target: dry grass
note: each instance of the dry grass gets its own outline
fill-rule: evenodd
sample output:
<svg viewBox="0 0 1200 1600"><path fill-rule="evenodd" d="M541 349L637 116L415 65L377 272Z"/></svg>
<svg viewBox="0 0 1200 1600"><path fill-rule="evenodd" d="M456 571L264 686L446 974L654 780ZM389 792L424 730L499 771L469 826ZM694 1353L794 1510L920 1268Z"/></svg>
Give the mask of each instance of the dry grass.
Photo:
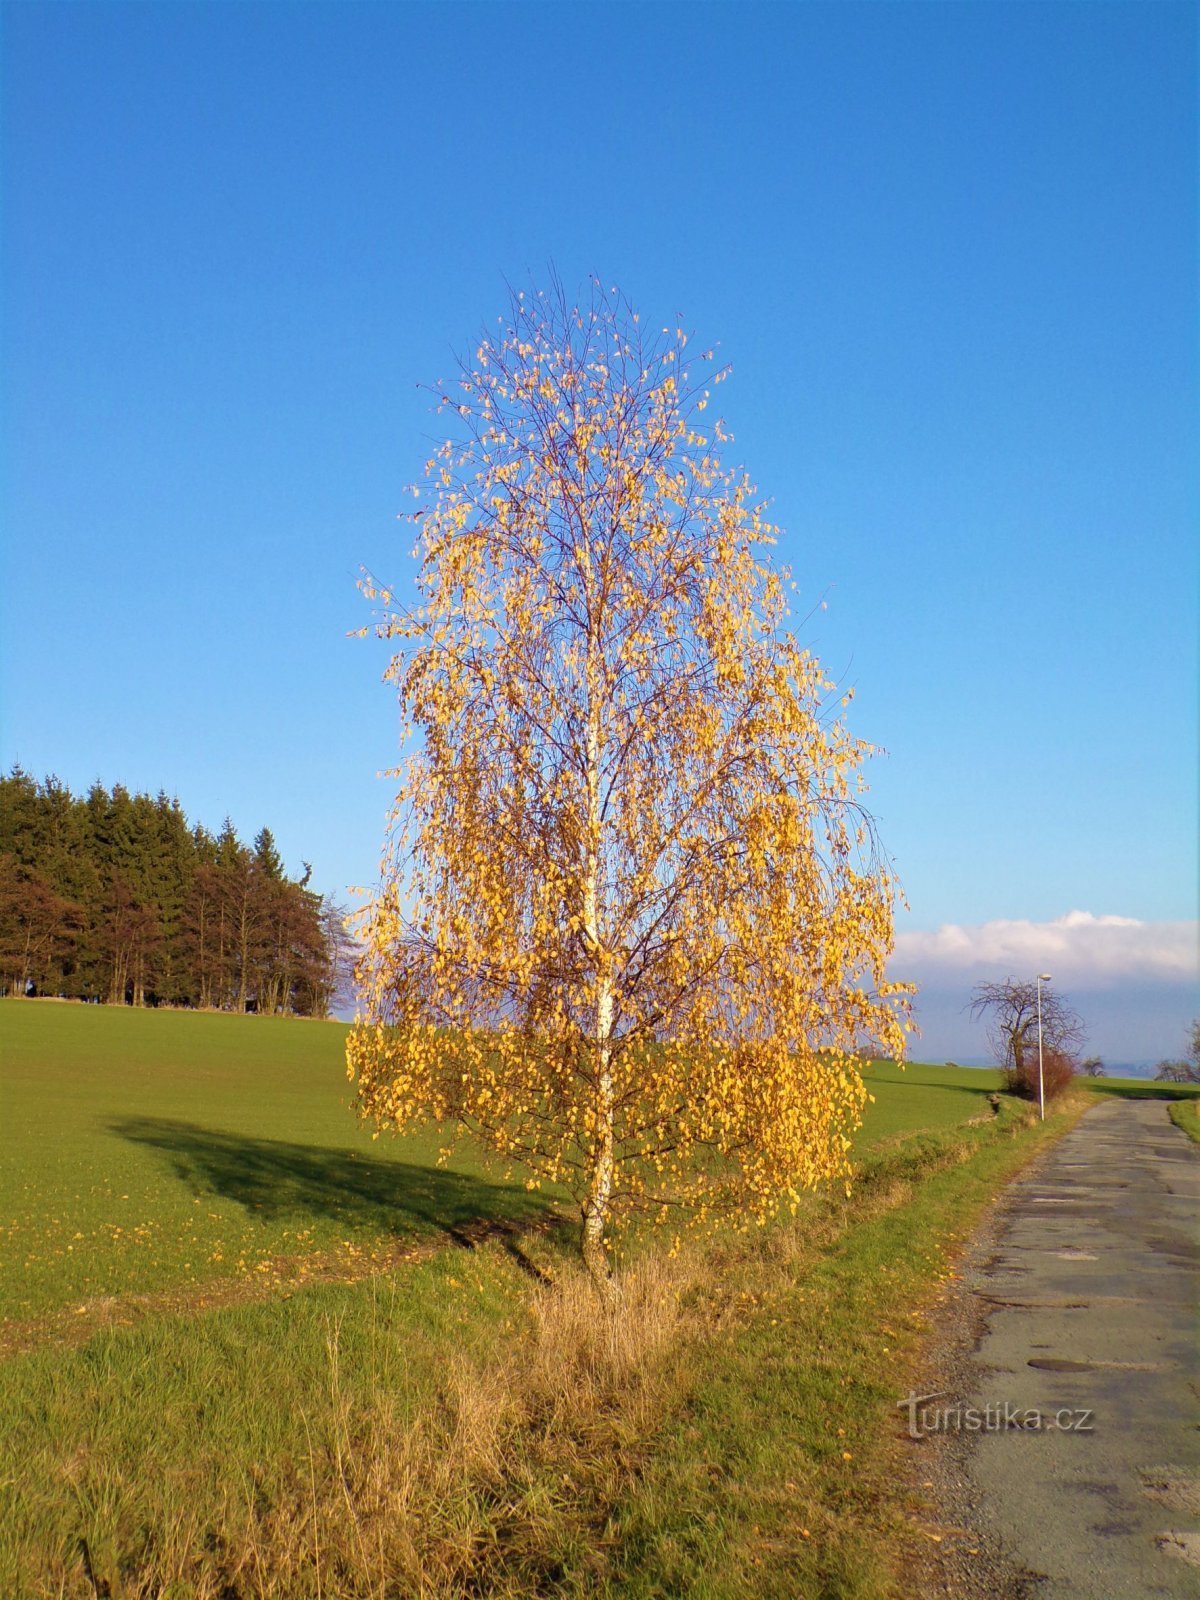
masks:
<svg viewBox="0 0 1200 1600"><path fill-rule="evenodd" d="M650 1253L620 1274L616 1306L604 1307L584 1273L569 1270L555 1284L533 1290L522 1337L485 1359L451 1356L435 1400L403 1424L385 1398L363 1411L340 1398L337 1329L329 1339L330 1394L293 1507L283 1515L277 1506L245 1524L237 1549L195 1594L205 1600L306 1596L526 1597L560 1588L569 1572L578 1591L603 1583L608 1516L638 1470L639 1458L686 1391L689 1347L763 1310L775 1289L837 1240L851 1220L864 1221L904 1205L913 1196L912 1151L881 1163L851 1202L815 1201L797 1223L715 1246L698 1243L673 1257ZM920 1160L922 1174L963 1162L970 1147L947 1140ZM763 1269L746 1275L750 1258Z"/></svg>
<svg viewBox="0 0 1200 1600"><path fill-rule="evenodd" d="M40 1551L22 1594L115 1600L381 1600L598 1594L620 1585L631 1495L685 1409L699 1361L716 1370L755 1319L771 1327L775 1303L797 1290L812 1265L858 1225L908 1208L932 1174L967 1161L984 1129L970 1137L915 1135L880 1153L862 1172L852 1199L812 1195L794 1225L694 1240L673 1257L651 1249L619 1273L616 1305L606 1308L580 1269L564 1268L554 1284L525 1286L516 1322L488 1344L446 1341L433 1384L410 1382L405 1343L387 1319L354 1346L336 1315L325 1325L321 1377L305 1407L300 1450L266 1470L231 1467L217 1503L201 1490L198 1467L172 1464L169 1496L109 1472L96 1449L58 1470L72 1483L81 1526L108 1529L109 1546L91 1578L80 1548ZM804 1342L848 1339L856 1315L848 1300L842 1329L822 1323ZM507 1260L500 1242L489 1241L476 1254L481 1279ZM1001 1131L1014 1132L1030 1120L1029 1108L1020 1108ZM807 1517L819 1527L821 1501L814 1495ZM825 1355L812 1366L814 1384L824 1382Z"/></svg>
<svg viewBox="0 0 1200 1600"><path fill-rule="evenodd" d="M114 1595L139 1597L179 1592L204 1600L243 1600L307 1596L344 1600L397 1596L529 1595L553 1577L563 1506L569 1503L573 1565L581 1533L602 1538L605 1510L629 1471L631 1447L652 1432L668 1407L672 1378L667 1355L676 1348L690 1314L683 1308L700 1257L648 1257L622 1274L617 1305L607 1310L581 1271L532 1292L528 1326L512 1345L483 1360L452 1354L437 1394L412 1417L401 1415L397 1391L383 1387L367 1407L346 1397L341 1380L340 1328L331 1324L328 1342L328 1388L306 1420L307 1459L297 1464L291 1496L259 1505L252 1484L231 1485L220 1532L207 1535L186 1512L159 1533L153 1564ZM62 1594L85 1593L69 1566L58 1573ZM376 1351L382 1369L395 1352Z"/></svg>

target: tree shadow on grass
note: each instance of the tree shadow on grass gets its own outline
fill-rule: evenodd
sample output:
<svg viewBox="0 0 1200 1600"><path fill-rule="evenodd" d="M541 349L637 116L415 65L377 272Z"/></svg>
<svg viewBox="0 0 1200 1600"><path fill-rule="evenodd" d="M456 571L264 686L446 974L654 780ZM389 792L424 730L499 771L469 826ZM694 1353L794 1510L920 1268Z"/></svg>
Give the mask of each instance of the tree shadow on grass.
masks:
<svg viewBox="0 0 1200 1600"><path fill-rule="evenodd" d="M265 1219L309 1216L413 1239L440 1237L470 1247L489 1237L500 1237L511 1243L525 1230L557 1228L564 1220L551 1200L513 1185L425 1165L383 1159L365 1153L227 1133L186 1122L154 1118L131 1118L109 1122L109 1129L119 1137L163 1154L177 1178L195 1194L218 1195Z"/></svg>

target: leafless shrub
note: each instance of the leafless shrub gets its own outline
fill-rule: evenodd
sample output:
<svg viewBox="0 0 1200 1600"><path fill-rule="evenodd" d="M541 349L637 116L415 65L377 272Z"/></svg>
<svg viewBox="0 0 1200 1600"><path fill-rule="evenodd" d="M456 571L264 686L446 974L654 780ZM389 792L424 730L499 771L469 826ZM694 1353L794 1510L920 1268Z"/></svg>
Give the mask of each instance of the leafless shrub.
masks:
<svg viewBox="0 0 1200 1600"><path fill-rule="evenodd" d="M1057 1098L1071 1085L1077 1073L1077 1065L1073 1057L1063 1049L1044 1049L1042 1056L1041 1072L1039 1080L1039 1061L1036 1051L1022 1060L1019 1066L1010 1065L1004 1069L1003 1081L1006 1092L1033 1101L1039 1100L1039 1081L1044 1087L1044 1095L1047 1103Z"/></svg>

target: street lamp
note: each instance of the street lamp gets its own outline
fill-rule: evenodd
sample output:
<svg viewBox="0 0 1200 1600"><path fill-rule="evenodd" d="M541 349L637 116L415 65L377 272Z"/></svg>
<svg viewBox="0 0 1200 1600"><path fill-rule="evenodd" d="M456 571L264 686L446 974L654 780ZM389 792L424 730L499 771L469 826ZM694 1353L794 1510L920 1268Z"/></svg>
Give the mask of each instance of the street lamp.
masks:
<svg viewBox="0 0 1200 1600"><path fill-rule="evenodd" d="M1037 978L1038 1037L1039 1053L1039 1096L1040 1118L1044 1121L1045 1111L1044 1092L1043 1047L1042 1006L1041 987L1042 983L1051 981L1051 974L1039 974Z"/></svg>

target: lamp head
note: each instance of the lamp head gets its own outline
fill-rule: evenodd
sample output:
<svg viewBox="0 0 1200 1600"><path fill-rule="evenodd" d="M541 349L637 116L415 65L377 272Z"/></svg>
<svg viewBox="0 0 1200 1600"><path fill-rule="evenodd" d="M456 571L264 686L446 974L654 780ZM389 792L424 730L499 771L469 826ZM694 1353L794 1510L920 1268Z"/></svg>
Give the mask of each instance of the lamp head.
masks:
<svg viewBox="0 0 1200 1600"><path fill-rule="evenodd" d="M1041 982L1047 982L1051 981L1051 975L1043 973L1038 975Z"/></svg>

